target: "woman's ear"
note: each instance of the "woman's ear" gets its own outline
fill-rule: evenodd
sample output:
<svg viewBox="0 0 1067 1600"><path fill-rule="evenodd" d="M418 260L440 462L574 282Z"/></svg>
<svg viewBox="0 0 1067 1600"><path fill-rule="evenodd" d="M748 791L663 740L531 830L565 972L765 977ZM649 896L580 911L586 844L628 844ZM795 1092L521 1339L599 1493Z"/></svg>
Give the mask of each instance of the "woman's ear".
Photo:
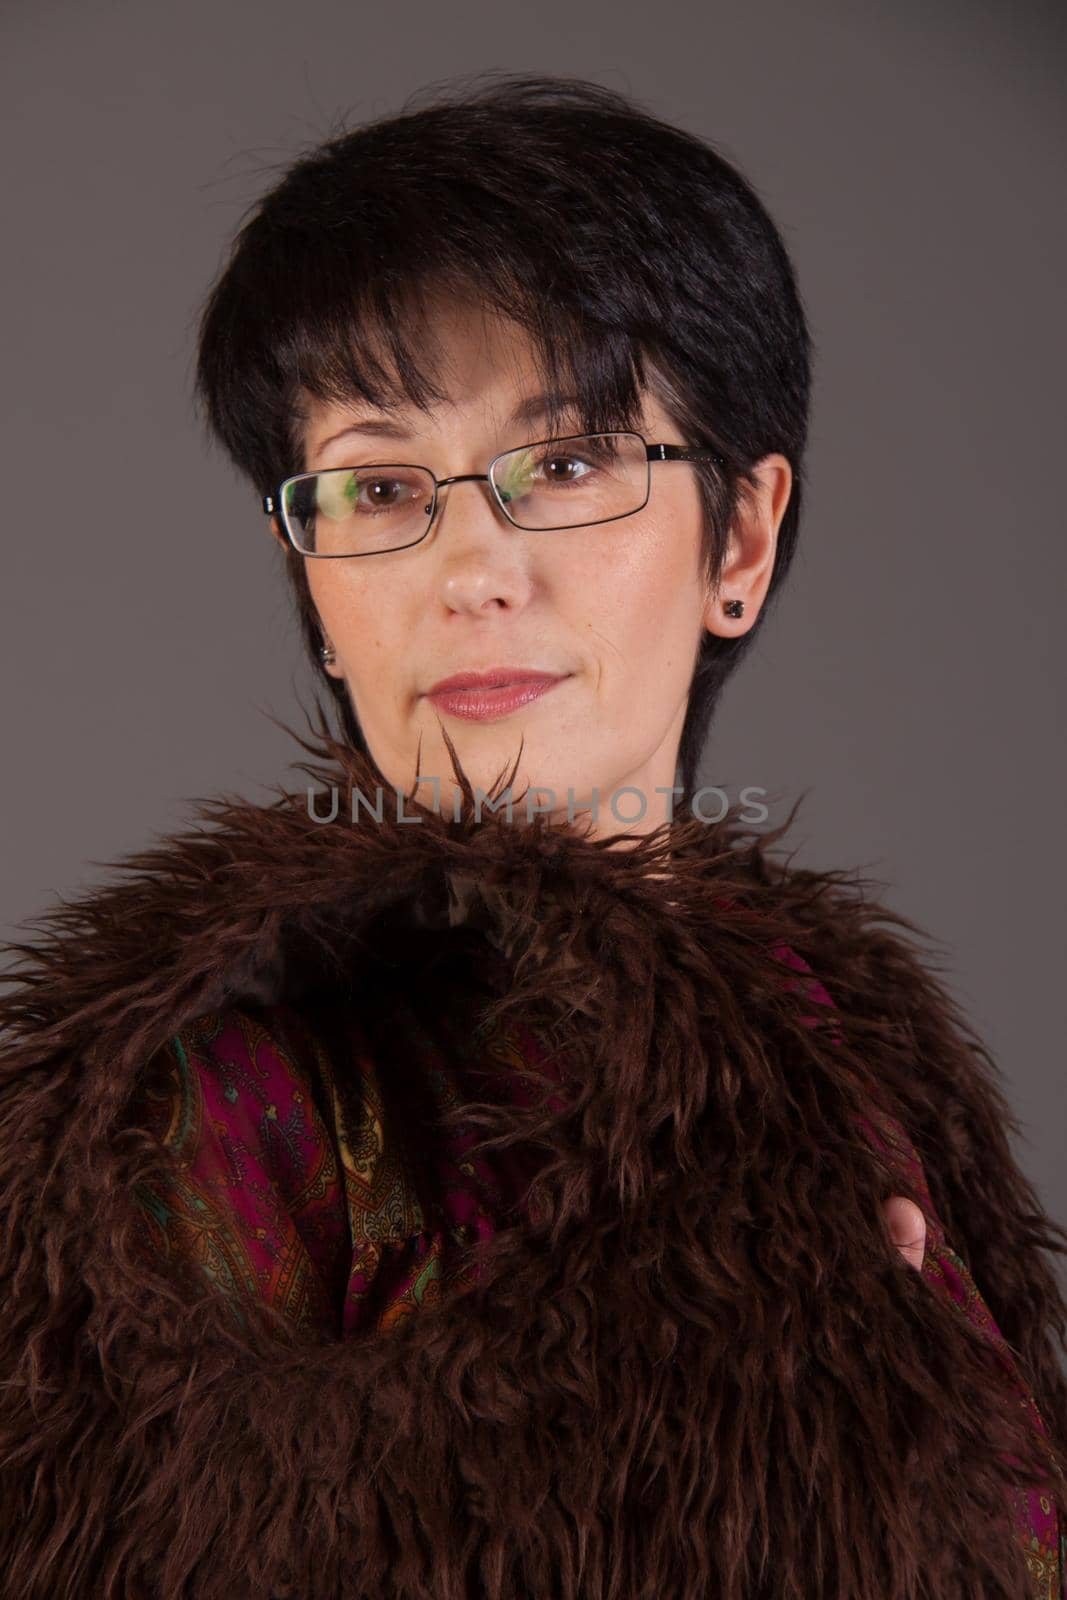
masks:
<svg viewBox="0 0 1067 1600"><path fill-rule="evenodd" d="M716 589L709 590L703 621L707 630L722 637L736 637L748 631L757 618L773 573L779 528L787 506L793 483L793 471L786 456L776 453L764 457L755 465L756 487L742 483L740 501L730 530L727 552Z"/></svg>

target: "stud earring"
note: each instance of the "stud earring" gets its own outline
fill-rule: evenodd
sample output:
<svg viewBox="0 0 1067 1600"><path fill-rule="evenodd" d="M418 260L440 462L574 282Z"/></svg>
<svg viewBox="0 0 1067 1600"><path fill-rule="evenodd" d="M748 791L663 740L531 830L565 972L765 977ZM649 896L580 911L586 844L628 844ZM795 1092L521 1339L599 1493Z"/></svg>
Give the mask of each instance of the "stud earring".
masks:
<svg viewBox="0 0 1067 1600"><path fill-rule="evenodd" d="M324 665L331 665L336 663L336 653L334 647L327 642L322 645L319 652L322 661Z"/></svg>
<svg viewBox="0 0 1067 1600"><path fill-rule="evenodd" d="M724 610L727 615L731 617L738 618L743 615L744 607L744 601L739 599L731 599L724 601Z"/></svg>

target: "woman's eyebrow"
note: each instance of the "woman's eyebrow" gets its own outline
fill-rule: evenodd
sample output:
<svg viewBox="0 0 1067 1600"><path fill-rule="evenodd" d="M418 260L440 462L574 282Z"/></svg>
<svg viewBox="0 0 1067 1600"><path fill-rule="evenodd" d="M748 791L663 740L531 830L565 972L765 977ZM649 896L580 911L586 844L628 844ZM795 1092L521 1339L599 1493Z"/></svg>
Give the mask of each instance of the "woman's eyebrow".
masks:
<svg viewBox="0 0 1067 1600"><path fill-rule="evenodd" d="M350 422L314 446L313 453L317 454L341 439L360 435L406 441L412 437L411 430L386 416ZM548 414L549 397L543 394L536 394L520 399L507 422L507 426L535 421ZM557 408L566 411L580 404L577 396L568 395L557 398Z"/></svg>
<svg viewBox="0 0 1067 1600"><path fill-rule="evenodd" d="M544 394L536 394L520 400L508 421L509 426L522 422L526 423L538 420L549 413L549 397ZM580 403L579 397L572 395L556 396L556 409L565 412L578 407Z"/></svg>
<svg viewBox="0 0 1067 1600"><path fill-rule="evenodd" d="M365 419L348 423L341 429L328 436L313 447L312 453L317 454L336 441L355 435L362 435L392 438L398 440L405 440L411 437L410 429L401 426L384 417Z"/></svg>

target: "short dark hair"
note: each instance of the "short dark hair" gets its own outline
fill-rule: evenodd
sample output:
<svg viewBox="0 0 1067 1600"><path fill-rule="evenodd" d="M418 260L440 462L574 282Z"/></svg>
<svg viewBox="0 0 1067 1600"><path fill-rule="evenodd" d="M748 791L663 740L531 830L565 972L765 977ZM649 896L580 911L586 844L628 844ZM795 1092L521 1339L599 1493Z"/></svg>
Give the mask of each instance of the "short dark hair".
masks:
<svg viewBox="0 0 1067 1600"><path fill-rule="evenodd" d="M433 360L432 302L442 294L480 301L525 329L548 396L576 395L584 432L634 427L644 386L654 392L688 443L716 448L727 466L697 463L704 514L704 557L709 580L718 581L732 515L760 457L779 451L791 462L795 484L781 525L768 602L786 577L797 541L810 394L811 342L792 265L781 236L751 185L713 147L615 91L587 80L490 72L448 82L408 101L399 113L338 133L292 163L244 221L201 313L195 395L211 434L262 496L305 465L301 443L307 413L302 396L428 407L444 398ZM705 634L697 654L679 755L681 781L689 794L718 694L766 619L767 604L751 630L735 639ZM289 549L286 558L306 647L331 692L343 739L367 751L345 684L321 672L321 633L301 556ZM555 431L563 406L549 409L548 431Z"/></svg>

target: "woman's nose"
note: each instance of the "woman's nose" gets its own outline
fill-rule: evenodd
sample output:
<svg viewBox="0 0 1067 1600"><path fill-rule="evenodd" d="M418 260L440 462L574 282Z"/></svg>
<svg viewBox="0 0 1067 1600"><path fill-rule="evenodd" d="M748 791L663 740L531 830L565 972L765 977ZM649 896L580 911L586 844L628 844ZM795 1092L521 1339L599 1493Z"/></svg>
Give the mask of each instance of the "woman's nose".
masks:
<svg viewBox="0 0 1067 1600"><path fill-rule="evenodd" d="M463 479L440 488L432 536L437 546L439 591L446 604L454 611L477 611L492 603L511 607L522 604L531 590L523 534L508 521L486 480Z"/></svg>

